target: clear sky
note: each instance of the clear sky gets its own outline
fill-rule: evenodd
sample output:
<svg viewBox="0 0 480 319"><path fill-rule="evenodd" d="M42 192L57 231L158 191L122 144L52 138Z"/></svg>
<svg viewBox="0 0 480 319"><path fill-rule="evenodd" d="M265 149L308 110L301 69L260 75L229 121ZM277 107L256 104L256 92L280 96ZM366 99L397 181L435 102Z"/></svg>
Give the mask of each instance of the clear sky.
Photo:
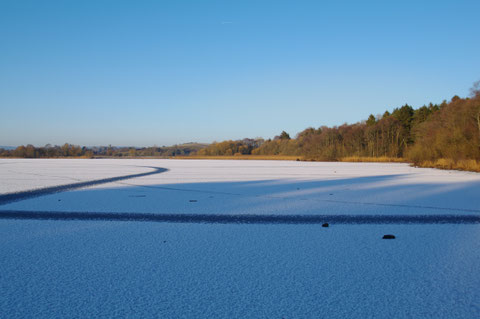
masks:
<svg viewBox="0 0 480 319"><path fill-rule="evenodd" d="M472 83L480 79L480 1L319 1L245 1L160 1L95 1L0 0L0 145L17 145L30 143L35 145L72 143L82 145L167 145L192 141L201 142L248 137L270 138L284 130L294 135L305 128L356 122L407 103L417 107L429 102L437 103L454 95L467 96Z"/></svg>

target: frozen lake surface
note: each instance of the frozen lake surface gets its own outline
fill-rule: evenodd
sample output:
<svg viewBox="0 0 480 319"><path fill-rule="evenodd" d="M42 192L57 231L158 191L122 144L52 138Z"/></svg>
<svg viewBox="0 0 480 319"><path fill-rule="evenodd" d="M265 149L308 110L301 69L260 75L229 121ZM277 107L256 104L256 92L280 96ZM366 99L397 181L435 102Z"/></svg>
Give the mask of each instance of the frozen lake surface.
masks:
<svg viewBox="0 0 480 319"><path fill-rule="evenodd" d="M412 168L406 164L293 162L281 161L141 160L12 160L0 160L0 290L0 317L63 317L128 317L243 318L248 317L283 318L387 318L479 318L480 311L480 174L474 173ZM395 234L395 240L382 240L383 234ZM330 222L330 228L320 227L326 221Z"/></svg>

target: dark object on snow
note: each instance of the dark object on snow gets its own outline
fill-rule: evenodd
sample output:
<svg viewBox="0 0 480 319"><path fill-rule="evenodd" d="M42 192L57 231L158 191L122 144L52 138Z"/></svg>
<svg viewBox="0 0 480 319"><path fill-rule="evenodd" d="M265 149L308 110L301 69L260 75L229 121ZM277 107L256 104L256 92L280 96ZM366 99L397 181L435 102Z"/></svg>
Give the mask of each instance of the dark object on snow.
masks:
<svg viewBox="0 0 480 319"><path fill-rule="evenodd" d="M328 223L324 223L323 225L322 223L322 227L329 227L329 224Z"/></svg>
<svg viewBox="0 0 480 319"><path fill-rule="evenodd" d="M388 235L384 235L382 239L395 239L395 236L390 234L386 234Z"/></svg>
<svg viewBox="0 0 480 319"><path fill-rule="evenodd" d="M197 200L189 200L189 202L197 202Z"/></svg>

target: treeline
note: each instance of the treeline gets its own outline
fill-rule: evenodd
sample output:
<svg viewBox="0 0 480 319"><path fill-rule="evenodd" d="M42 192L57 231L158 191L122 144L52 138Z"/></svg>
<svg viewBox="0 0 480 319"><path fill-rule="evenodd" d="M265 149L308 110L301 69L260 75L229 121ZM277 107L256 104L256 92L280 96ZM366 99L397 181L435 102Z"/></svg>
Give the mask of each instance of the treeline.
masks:
<svg viewBox="0 0 480 319"><path fill-rule="evenodd" d="M370 115L366 121L331 127L323 126L316 128L308 128L301 132L294 138L284 131L278 136L267 140L260 138L231 141L215 142L209 145L205 144L191 143L171 146L138 148L128 147L95 147L89 148L72 145L36 147L31 145L21 146L13 150L0 149L0 157L20 157L31 158L54 157L144 157L205 156L259 155L276 156L297 156L307 160L318 160L333 161L345 159L368 158L404 159L418 165L448 168L458 168L472 170L480 170L480 82L477 82L472 89L470 97L462 98L455 96L449 102L445 101L440 104L429 104L416 109L407 104L376 116ZM473 161L473 164L465 164L465 161Z"/></svg>
<svg viewBox="0 0 480 319"><path fill-rule="evenodd" d="M415 142L415 131L421 124L429 119L431 115L440 110L445 104L437 105L430 104L415 110L409 105L394 109L391 113L387 111L381 116L370 115L367 121L353 124L346 124L339 126L329 127L309 128L299 133L295 139L276 139L266 142L252 154L265 155L269 154L288 155L301 155L308 159L323 160L338 160L342 158L354 156L361 157L389 157L398 158L405 157L409 149Z"/></svg>
<svg viewBox="0 0 480 319"><path fill-rule="evenodd" d="M151 147L144 147L140 148L134 147L109 147L100 151L96 151L94 156L123 157L164 157L187 156L194 154L203 148L207 146L207 144L193 143L187 143L185 144L159 147L155 146Z"/></svg>
<svg viewBox="0 0 480 319"><path fill-rule="evenodd" d="M468 160L480 161L480 84L476 82L470 97L464 98L454 96L450 102L445 101L440 104L431 104L415 109L408 104L376 116L370 115L367 120L353 124L347 124L331 127L308 128L301 132L293 139L285 132L274 138L265 141L261 139L246 139L238 141L226 141L212 144L198 152L198 155L271 155L300 156L308 160L321 160L332 161L355 157L404 159L419 165L447 159L453 162Z"/></svg>
<svg viewBox="0 0 480 319"><path fill-rule="evenodd" d="M266 141L259 139L254 140L248 139L237 141L226 141L212 144L198 152L198 155L214 156L229 155L270 155L301 156L307 159L318 160L338 160L342 158L354 156L363 157L392 157L397 158L404 157L414 144L420 131L421 124L429 120L431 116L449 105L445 102L439 105L430 104L415 110L409 105L394 109L391 113L387 111L382 115L378 116L370 115L366 121L353 124L347 124L332 127L322 126L318 128L308 128L301 132L293 139L284 130L280 135Z"/></svg>
<svg viewBox="0 0 480 319"><path fill-rule="evenodd" d="M93 157L93 151L87 148L66 143L62 146L57 145L53 146L48 144L43 147L36 147L30 144L25 146L20 146L12 150L8 150L0 148L0 157L30 158L45 158L68 157L86 157L88 158Z"/></svg>
<svg viewBox="0 0 480 319"><path fill-rule="evenodd" d="M8 150L0 148L0 157L31 158L46 158L77 157L90 158L97 157L162 157L187 156L207 146L205 144L191 143L179 145L158 147L144 147L140 148L132 147L117 147L113 146L87 147L82 147L66 143L62 146L48 144L43 147L36 147L32 145L20 146L12 150Z"/></svg>
<svg viewBox="0 0 480 319"><path fill-rule="evenodd" d="M195 155L204 156L220 156L243 155L247 155L252 154L253 151L263 145L265 141L261 138L253 139L246 138L239 141L233 141L229 140L218 143L215 142L208 146L204 148L199 150Z"/></svg>

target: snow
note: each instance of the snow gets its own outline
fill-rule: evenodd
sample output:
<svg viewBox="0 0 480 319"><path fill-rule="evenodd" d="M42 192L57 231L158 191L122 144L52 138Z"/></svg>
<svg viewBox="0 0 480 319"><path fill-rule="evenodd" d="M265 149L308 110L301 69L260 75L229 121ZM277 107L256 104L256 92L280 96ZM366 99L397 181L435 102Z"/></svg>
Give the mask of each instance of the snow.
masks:
<svg viewBox="0 0 480 319"><path fill-rule="evenodd" d="M230 161L182 160L43 160L38 163L34 160L18 161L9 165L0 165L0 176L5 182L2 187L4 193L32 189L47 180L46 186L70 184L73 178L79 181L84 181L151 171L153 166L167 168L167 172L95 186L72 192L59 193L4 205L1 209L44 211L76 211L193 214L262 214L287 215L324 214L341 215L403 214L412 215L480 213L480 199L478 188L480 184L480 174L413 168L405 164L325 163L275 161ZM17 171L22 173L19 179L15 180ZM9 186L14 179L14 189Z"/></svg>
<svg viewBox="0 0 480 319"><path fill-rule="evenodd" d="M62 185L94 179L114 177L119 175L123 175L139 173L146 171L147 169L138 165L131 165L124 163L121 165L116 165L118 161L114 161L73 159L64 160L38 159L29 160L25 159L0 159L0 177L1 181L0 188L0 194L16 192L47 187Z"/></svg>
<svg viewBox="0 0 480 319"><path fill-rule="evenodd" d="M240 318L249 317L272 318L386 318L480 318L480 224L383 223L351 224L331 224L328 229L316 224L163 223L159 222L66 220L30 220L0 219L0 290L0 317L17 318L129 317ZM480 216L480 174L412 168L406 164L291 162L283 161L136 160L17 160L0 160L0 203L2 194L151 171L153 166L167 168L167 172L64 192L55 193L0 205L1 211L121 213L301 216L305 215L442 216ZM395 234L395 240L381 240L383 234Z"/></svg>

